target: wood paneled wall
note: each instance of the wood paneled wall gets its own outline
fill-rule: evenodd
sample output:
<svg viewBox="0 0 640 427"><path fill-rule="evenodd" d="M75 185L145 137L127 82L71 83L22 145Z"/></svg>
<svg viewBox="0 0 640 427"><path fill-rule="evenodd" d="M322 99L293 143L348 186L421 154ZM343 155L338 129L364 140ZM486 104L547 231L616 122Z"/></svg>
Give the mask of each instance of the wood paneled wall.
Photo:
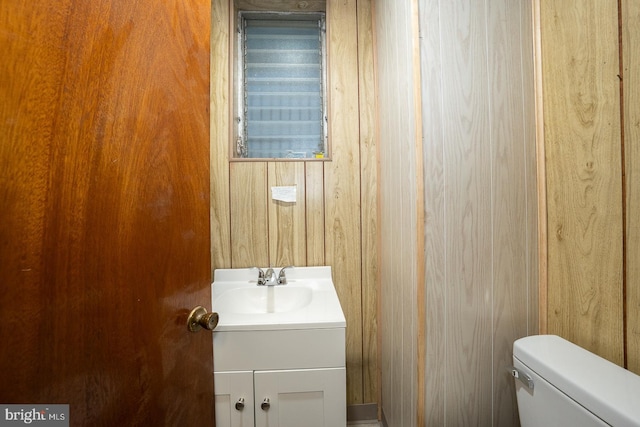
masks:
<svg viewBox="0 0 640 427"><path fill-rule="evenodd" d="M380 138L381 258L382 408L390 426L518 425L513 380L503 368L512 363L512 344L516 338L537 332L538 317L537 205L532 11L530 1L439 1L419 0L408 2L377 0L375 6ZM418 61L420 72L412 72Z"/></svg>
<svg viewBox="0 0 640 427"><path fill-rule="evenodd" d="M388 425L397 427L418 425L418 395L423 380L416 374L421 371L419 340L419 284L422 280L422 226L423 220L422 201L421 135L419 93L420 77L415 61L417 53L417 3L413 1L374 1L375 23L380 171L380 290L381 366L382 408Z"/></svg>
<svg viewBox="0 0 640 427"><path fill-rule="evenodd" d="M329 79L329 129L331 149L331 161L237 161L229 158L231 108L230 39L232 1L214 0L212 11L211 135L212 264L214 268L237 268L251 266L328 265L332 267L333 277L347 321L347 404L374 403L378 401L377 366L376 274L377 266L376 234L377 200L376 145L374 135L373 60L370 0L327 1L327 12ZM284 203L271 200L271 186L293 186L297 187L297 202Z"/></svg>
<svg viewBox="0 0 640 427"><path fill-rule="evenodd" d="M542 70L544 98L548 239L548 332L560 335L619 364L623 362L622 294L623 266L623 234L620 105L619 98L618 13L617 2L581 2L558 0L541 2Z"/></svg>
<svg viewBox="0 0 640 427"><path fill-rule="evenodd" d="M547 180L548 242L548 332L560 335L616 363L640 373L640 268L640 229L637 223L640 205L640 185L638 181L640 158L640 112L638 100L640 96L640 66L637 46L640 41L640 0L626 0L619 2L583 2L558 0L541 2L542 77Z"/></svg>
<svg viewBox="0 0 640 427"><path fill-rule="evenodd" d="M624 116L624 142L626 198L626 318L627 368L640 375L640 220L640 153L640 55L637 48L640 44L640 0L623 0L621 12L622 22L622 28Z"/></svg>

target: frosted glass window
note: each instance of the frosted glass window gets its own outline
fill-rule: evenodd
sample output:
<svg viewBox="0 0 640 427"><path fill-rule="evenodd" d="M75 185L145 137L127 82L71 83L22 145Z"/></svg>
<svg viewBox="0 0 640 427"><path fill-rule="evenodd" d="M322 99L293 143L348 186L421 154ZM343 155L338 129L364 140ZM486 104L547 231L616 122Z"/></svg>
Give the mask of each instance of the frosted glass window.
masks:
<svg viewBox="0 0 640 427"><path fill-rule="evenodd" d="M256 158L321 158L326 156L327 148L325 103L324 14L269 14L255 13L241 13L239 34L241 47L239 68L242 72L241 89L238 97L242 108L238 111L238 135L236 153L237 157Z"/></svg>

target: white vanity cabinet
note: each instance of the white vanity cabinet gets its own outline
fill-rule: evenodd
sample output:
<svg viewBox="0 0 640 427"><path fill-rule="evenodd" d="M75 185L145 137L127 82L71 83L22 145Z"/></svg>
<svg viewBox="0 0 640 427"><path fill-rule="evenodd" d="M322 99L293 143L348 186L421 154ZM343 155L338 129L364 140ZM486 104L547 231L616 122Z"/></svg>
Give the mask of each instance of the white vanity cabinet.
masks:
<svg viewBox="0 0 640 427"><path fill-rule="evenodd" d="M214 372L215 401L215 417L216 427L247 427L254 426L254 404L253 381L253 371L238 371L236 372Z"/></svg>
<svg viewBox="0 0 640 427"><path fill-rule="evenodd" d="M248 426L265 427L324 427L345 425L345 368L340 368L318 369L222 372L215 372L216 400L216 427L244 427Z"/></svg>
<svg viewBox="0 0 640 427"><path fill-rule="evenodd" d="M345 319L331 277L330 267L304 267L287 270L288 284L276 287L256 286L256 272L249 269L216 270L212 287L212 309L219 313L219 323L213 334L215 417L217 427L346 427Z"/></svg>

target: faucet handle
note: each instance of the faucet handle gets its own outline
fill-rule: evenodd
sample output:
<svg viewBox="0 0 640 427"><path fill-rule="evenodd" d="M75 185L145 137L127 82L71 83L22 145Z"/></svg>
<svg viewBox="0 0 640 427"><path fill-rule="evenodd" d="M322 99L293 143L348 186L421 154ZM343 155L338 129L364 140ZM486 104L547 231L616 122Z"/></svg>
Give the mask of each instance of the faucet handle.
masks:
<svg viewBox="0 0 640 427"><path fill-rule="evenodd" d="M250 270L258 270L258 285L264 285L265 283L265 274L263 270L261 268L257 267L250 267Z"/></svg>
<svg viewBox="0 0 640 427"><path fill-rule="evenodd" d="M293 264L289 266L287 266L280 269L277 280L278 284L282 285L287 284L287 279L285 274L285 270L294 268Z"/></svg>

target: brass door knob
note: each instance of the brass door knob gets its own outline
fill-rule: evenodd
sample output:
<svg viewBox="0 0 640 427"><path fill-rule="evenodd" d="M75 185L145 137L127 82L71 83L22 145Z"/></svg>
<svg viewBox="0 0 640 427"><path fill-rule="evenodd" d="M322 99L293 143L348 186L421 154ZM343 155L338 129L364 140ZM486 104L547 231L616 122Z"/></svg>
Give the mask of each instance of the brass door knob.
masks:
<svg viewBox="0 0 640 427"><path fill-rule="evenodd" d="M212 331L214 330L218 323L219 317L218 313L212 312L208 312L203 306L198 306L193 309L189 315L187 321L187 327L190 332L197 332L203 328Z"/></svg>

